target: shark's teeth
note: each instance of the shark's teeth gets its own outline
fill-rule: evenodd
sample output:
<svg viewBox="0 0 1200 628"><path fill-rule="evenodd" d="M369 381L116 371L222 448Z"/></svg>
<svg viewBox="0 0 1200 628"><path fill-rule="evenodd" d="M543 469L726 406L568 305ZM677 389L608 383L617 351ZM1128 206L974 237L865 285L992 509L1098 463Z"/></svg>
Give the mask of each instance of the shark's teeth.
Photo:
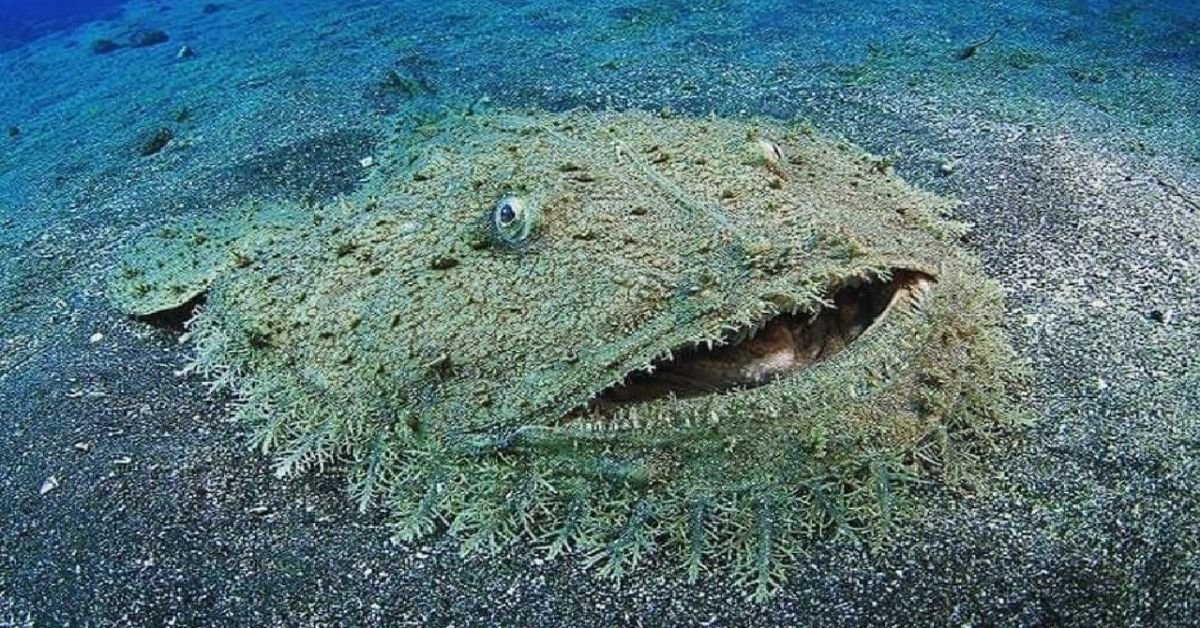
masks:
<svg viewBox="0 0 1200 628"><path fill-rule="evenodd" d="M914 313L918 313L923 310L929 297L932 293L933 281L923 278L917 278L910 284L904 292L906 296L905 303L908 310Z"/></svg>
<svg viewBox="0 0 1200 628"><path fill-rule="evenodd" d="M645 424L675 422L669 415L657 416L664 408L654 410L655 417L639 415L637 403L679 394L689 397L757 386L822 359L825 346L834 346L838 350L884 320L889 314L906 318L921 315L937 282L932 275L917 270L896 269L893 274L847 279L819 299L815 293L801 301L785 296L764 298L762 307L729 318L707 333L662 351L650 359L633 365L623 364L624 373L611 373L615 381L600 389L563 418L589 431L639 429ZM767 352L762 359L755 352L768 350L778 339L773 335L766 344L748 347L748 355L736 352L713 357L694 354L716 351L754 339L775 323L780 316L792 316L791 320L781 322L793 334L797 324L815 326L816 333L835 333L840 339L839 344L829 345L803 334L795 338L795 356ZM714 368L712 382L702 374L694 377L689 368ZM846 316L857 317L864 311L871 317L869 322L847 321ZM886 377L888 370L880 365L867 379ZM822 319L827 316L836 319L833 331ZM746 359L745 367L737 371L738 365L728 359ZM616 367L622 363L614 360L609 366ZM716 361L710 364L703 361L711 357Z"/></svg>

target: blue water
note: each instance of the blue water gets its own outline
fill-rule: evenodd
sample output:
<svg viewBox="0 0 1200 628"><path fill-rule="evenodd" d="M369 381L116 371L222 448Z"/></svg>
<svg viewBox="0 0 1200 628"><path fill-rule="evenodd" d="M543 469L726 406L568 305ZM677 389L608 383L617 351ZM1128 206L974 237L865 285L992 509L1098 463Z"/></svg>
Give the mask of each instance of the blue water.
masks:
<svg viewBox="0 0 1200 628"><path fill-rule="evenodd" d="M0 50L12 48L48 33L69 28L94 20L118 18L121 14L122 0L0 0Z"/></svg>

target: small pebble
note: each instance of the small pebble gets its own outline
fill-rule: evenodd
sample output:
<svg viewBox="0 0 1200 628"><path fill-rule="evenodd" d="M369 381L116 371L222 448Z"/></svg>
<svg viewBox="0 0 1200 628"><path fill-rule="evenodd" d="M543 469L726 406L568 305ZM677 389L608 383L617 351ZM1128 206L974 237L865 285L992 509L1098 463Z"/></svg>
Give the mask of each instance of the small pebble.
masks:
<svg viewBox="0 0 1200 628"><path fill-rule="evenodd" d="M43 482L39 490L39 495L45 495L60 487L60 482L55 475L51 475Z"/></svg>
<svg viewBox="0 0 1200 628"><path fill-rule="evenodd" d="M445 255L433 257L430 262L430 268L437 270L447 270L453 268L459 264L459 260L453 256Z"/></svg>

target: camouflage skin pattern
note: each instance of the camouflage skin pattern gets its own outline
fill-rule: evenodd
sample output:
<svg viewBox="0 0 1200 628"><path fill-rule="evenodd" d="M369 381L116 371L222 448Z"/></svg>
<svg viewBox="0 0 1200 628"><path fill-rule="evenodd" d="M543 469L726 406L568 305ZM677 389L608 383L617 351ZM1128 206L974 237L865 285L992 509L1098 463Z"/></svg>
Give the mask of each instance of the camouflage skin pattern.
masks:
<svg viewBox="0 0 1200 628"><path fill-rule="evenodd" d="M973 472L998 433L1023 421L1012 392L1023 370L1002 335L1002 294L957 242L966 227L945 219L948 202L905 185L879 159L803 125L757 120L669 118L643 113L498 113L447 115L408 130L357 197L323 206L253 204L215 218L197 218L162 229L131 248L111 277L109 297L129 314L147 315L206 299L189 327L200 371L236 389L256 446L274 455L280 476L330 464L344 467L361 508L381 504L392 512L395 536L404 541L445 527L466 552L493 551L520 537L555 555L570 550L605 575L619 578L650 554L678 560L689 579L725 565L755 599L766 599L784 578L795 553L813 540L838 534L871 540L913 511L908 488L914 481L954 481Z"/></svg>

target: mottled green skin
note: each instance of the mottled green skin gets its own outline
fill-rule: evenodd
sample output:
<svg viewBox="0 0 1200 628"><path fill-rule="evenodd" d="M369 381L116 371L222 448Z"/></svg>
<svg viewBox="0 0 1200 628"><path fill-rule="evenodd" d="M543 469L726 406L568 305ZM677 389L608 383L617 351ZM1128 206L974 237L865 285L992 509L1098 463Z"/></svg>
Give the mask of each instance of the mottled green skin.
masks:
<svg viewBox="0 0 1200 628"><path fill-rule="evenodd" d="M651 549L682 559L692 579L706 566L727 564L762 599L784 575L791 555L808 540L829 533L867 535L890 524L909 478L957 478L996 431L1016 421L1009 391L1019 369L1000 332L1001 296L972 257L954 245L963 227L937 217L947 203L906 186L866 153L798 126L713 119L666 119L643 113L449 116L407 134L359 198L321 208L252 208L202 229L244 231L226 259L190 256L179 231L136 248L112 277L113 301L132 314L152 311L171 301L162 287L180 284L210 291L193 329L200 367L237 388L260 447L275 454L281 475L328 462L347 465L360 504L383 503L395 513L396 535L407 540L446 523L466 551L495 548L517 536L558 552L574 547L606 575L619 576ZM568 418L597 392L676 346L713 339L785 309L816 310L830 286L848 278L885 275L897 267L937 276L936 289L920 305L893 312L836 357L764 386L734 393L647 402L602 419ZM492 209L508 194L524 205L520 232L496 228ZM760 138L778 142L785 158L775 163ZM268 233L254 227L261 217L273 225Z"/></svg>

